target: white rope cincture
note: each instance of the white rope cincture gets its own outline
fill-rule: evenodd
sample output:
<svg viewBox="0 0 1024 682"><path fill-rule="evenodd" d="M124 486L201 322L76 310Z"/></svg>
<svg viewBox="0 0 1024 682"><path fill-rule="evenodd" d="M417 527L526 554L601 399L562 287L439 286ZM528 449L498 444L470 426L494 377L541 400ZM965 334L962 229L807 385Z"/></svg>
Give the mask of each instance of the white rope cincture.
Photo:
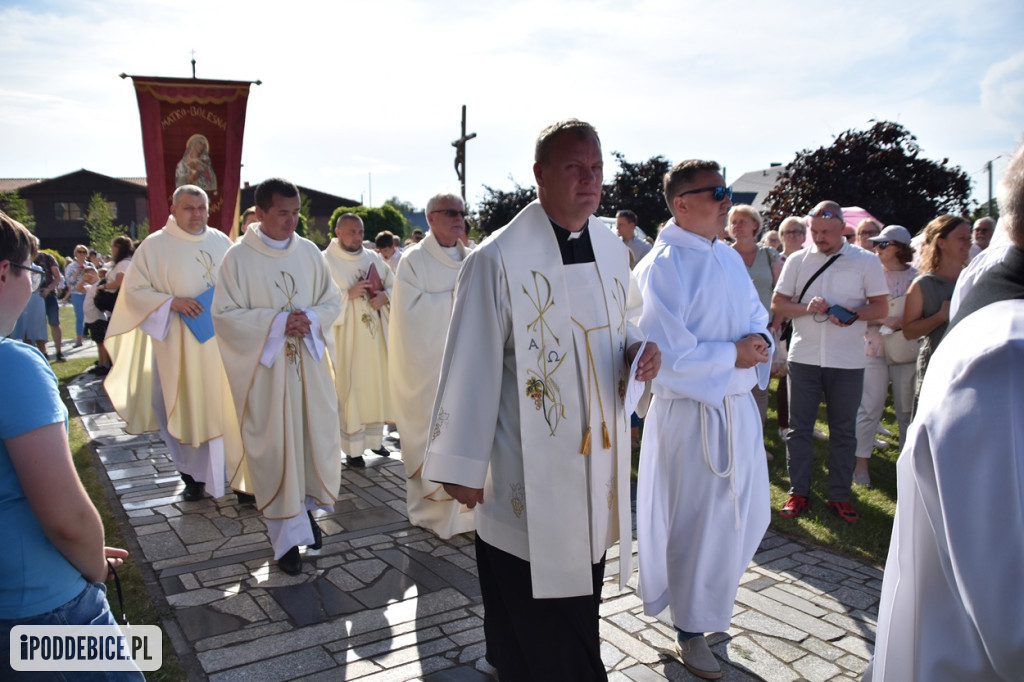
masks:
<svg viewBox="0 0 1024 682"><path fill-rule="evenodd" d="M700 419L702 449L705 462L712 474L719 478L729 478L729 492L734 505L735 527L736 531L741 528L741 521L738 500L735 487L735 459L732 432L732 412L730 399L727 395L724 402L726 413L726 436L728 443L728 457L726 469L720 472L715 469L711 461L710 448L708 443L706 405L701 402Z"/></svg>

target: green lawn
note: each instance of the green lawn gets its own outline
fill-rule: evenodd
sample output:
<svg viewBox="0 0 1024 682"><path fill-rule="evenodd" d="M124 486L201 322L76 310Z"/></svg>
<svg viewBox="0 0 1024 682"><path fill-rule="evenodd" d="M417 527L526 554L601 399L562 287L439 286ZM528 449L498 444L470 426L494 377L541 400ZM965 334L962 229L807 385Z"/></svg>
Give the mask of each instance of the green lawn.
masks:
<svg viewBox="0 0 1024 682"><path fill-rule="evenodd" d="M897 426L890 399L881 422L895 435L891 437L877 436L892 445L884 451L875 450L870 465L872 487L853 486L853 503L860 513L861 521L852 526L831 513L827 506L827 460L828 442L814 441L815 463L812 480L811 510L796 519L782 519L777 513L788 497L789 481L786 465L786 445L779 436L775 409L775 383L773 379L770 395L768 419L765 429L765 446L775 457L768 465L772 512L770 528L774 531L882 566L887 554L895 510L896 492ZM824 403L819 410L817 428L828 432ZM638 475L639 449L633 451L633 476Z"/></svg>
<svg viewBox="0 0 1024 682"><path fill-rule="evenodd" d="M98 474L100 464L90 445L87 434L65 389L67 383L94 363L93 358L76 358L60 363L50 363L60 383L61 391L72 417L69 422L69 443L77 472L87 492L101 515L105 531L107 546L126 547L119 522L106 495ZM163 619L174 617L170 610L162 611L156 608L147 590L144 577L130 556L118 571L124 599L124 608L130 623L144 625L160 625ZM171 681L186 679L186 675L165 631L163 639L162 664L160 670L146 673L146 678L151 682ZM108 600L118 622L123 622L113 580L108 585ZM71 315L70 327L64 324L65 308L62 307L62 329L73 331L73 313L70 307L66 309Z"/></svg>

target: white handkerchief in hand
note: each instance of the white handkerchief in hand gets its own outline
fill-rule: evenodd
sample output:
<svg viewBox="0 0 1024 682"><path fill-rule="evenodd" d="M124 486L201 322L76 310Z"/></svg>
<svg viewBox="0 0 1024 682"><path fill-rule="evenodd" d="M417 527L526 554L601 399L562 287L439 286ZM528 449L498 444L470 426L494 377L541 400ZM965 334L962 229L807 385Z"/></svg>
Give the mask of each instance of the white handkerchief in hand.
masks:
<svg viewBox="0 0 1024 682"><path fill-rule="evenodd" d="M644 392L647 383L636 380L636 375L639 362L647 345L648 337L645 337L638 350L630 367L624 402L626 415L630 415L634 412Z"/></svg>

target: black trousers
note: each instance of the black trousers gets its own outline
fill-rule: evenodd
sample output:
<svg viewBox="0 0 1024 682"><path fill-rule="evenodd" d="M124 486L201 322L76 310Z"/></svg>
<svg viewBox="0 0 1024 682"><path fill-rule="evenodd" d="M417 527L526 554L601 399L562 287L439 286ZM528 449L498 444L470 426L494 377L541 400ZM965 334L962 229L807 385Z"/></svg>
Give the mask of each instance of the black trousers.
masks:
<svg viewBox="0 0 1024 682"><path fill-rule="evenodd" d="M484 608L484 626L487 649L487 660L497 669L502 682L583 682L607 680L607 674L600 656L599 609L605 562L604 556L592 569L593 595L554 599L533 599L530 563L486 543L477 534L475 547Z"/></svg>

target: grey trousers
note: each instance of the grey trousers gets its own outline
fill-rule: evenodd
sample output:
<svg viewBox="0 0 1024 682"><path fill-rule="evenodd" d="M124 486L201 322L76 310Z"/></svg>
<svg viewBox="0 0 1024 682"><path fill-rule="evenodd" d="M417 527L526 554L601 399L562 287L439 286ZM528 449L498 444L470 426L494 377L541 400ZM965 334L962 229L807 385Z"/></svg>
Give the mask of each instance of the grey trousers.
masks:
<svg viewBox="0 0 1024 682"><path fill-rule="evenodd" d="M809 497L813 462L813 428L823 393L826 403L829 432L829 464L828 501L849 501L853 474L855 466L857 414L863 390L863 370L828 368L805 364L790 362L788 376L790 430L786 436L787 450L787 465L791 483L790 493Z"/></svg>

